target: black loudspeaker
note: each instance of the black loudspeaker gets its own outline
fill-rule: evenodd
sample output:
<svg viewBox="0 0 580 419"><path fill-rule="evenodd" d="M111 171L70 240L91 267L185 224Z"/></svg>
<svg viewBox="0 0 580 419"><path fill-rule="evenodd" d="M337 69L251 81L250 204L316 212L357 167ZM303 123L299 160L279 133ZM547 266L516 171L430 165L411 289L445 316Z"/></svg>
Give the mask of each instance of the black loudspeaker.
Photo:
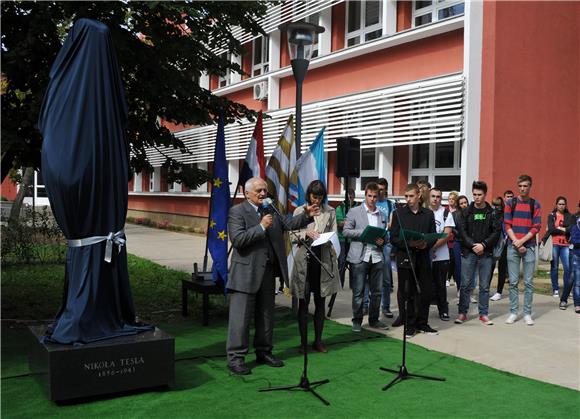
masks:
<svg viewBox="0 0 580 419"><path fill-rule="evenodd" d="M337 160L335 168L335 174L337 178L348 177L352 177L356 178L360 177L360 141L358 138L350 137L344 137L336 139L337 145Z"/></svg>

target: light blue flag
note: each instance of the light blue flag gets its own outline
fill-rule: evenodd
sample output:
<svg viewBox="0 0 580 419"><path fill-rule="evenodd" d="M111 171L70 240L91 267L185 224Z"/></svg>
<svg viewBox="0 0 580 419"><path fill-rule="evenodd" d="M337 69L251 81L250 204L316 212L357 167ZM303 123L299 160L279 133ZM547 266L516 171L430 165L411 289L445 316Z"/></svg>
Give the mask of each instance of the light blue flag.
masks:
<svg viewBox="0 0 580 419"><path fill-rule="evenodd" d="M297 207L306 203L305 191L310 183L315 180L320 180L327 188L326 167L324 156L324 132L325 128L322 128L314 141L306 152L301 156L297 162L298 180L298 185L290 185L290 189L294 189L296 198L292 203Z"/></svg>

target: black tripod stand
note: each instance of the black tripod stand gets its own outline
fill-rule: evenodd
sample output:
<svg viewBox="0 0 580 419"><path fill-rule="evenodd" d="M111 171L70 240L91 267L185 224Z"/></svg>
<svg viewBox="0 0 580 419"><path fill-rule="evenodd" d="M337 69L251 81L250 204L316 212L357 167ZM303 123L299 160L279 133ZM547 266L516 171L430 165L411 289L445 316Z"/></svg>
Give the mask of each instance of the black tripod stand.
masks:
<svg viewBox="0 0 580 419"><path fill-rule="evenodd" d="M316 397L326 405L330 405L331 404L315 391L315 387L328 383L330 379L326 379L313 382L309 381L307 373L308 367L308 356L307 333L307 321L305 325L304 333L301 337L301 345L304 350L303 353L303 371L299 383L295 385L290 385L260 389L259 392L263 392L298 389L309 392ZM332 279L334 277L333 273L328 271L317 256L312 250L310 246L299 236L294 231L289 230L301 245L306 247L307 255L312 256ZM283 224L286 225L284 219L273 204L271 207L276 213ZM268 204L272 205L269 201Z"/></svg>
<svg viewBox="0 0 580 419"><path fill-rule="evenodd" d="M406 355L408 312L409 288L409 279L407 274L404 283L404 293L403 297L404 301L404 316L403 320L404 328L403 341L402 362L398 370L380 367L380 370L395 373L398 375L382 388L383 392L387 390L398 382L411 378L418 378L436 381L445 381L445 378L409 373L406 364ZM405 247L407 258L404 262L404 266L398 268L401 269L410 269L414 280L417 291L417 295L420 296L421 290L414 266L414 259L408 246L403 229L400 218L398 214L398 209L395 213L399 222L400 234L402 236Z"/></svg>

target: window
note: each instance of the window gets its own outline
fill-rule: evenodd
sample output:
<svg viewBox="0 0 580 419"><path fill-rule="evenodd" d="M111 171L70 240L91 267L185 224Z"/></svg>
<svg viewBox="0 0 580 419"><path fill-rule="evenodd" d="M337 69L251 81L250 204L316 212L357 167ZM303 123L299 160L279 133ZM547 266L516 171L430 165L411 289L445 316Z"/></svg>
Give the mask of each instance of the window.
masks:
<svg viewBox="0 0 580 419"><path fill-rule="evenodd" d="M360 164L360 177L357 181L357 190L358 188L363 194L365 185L369 182L378 180L377 149L375 148L367 148L365 149L361 149L360 154L361 159Z"/></svg>
<svg viewBox="0 0 580 419"><path fill-rule="evenodd" d="M219 76L218 79L218 88L221 88L229 85L230 83L230 74L231 70L228 68L225 75L223 76ZM219 55L221 59L226 60L231 63L231 53L225 52Z"/></svg>
<svg viewBox="0 0 580 419"><path fill-rule="evenodd" d="M465 13L464 12L464 2L453 0L435 0L431 1L417 0L413 2L413 26L416 27L448 18Z"/></svg>
<svg viewBox="0 0 580 419"><path fill-rule="evenodd" d="M137 173L135 171L133 181L134 179L133 186L133 191L136 192L142 192L142 172Z"/></svg>
<svg viewBox="0 0 580 419"><path fill-rule="evenodd" d="M346 41L347 47L349 47L376 39L382 37L382 12L383 2L374 0L363 0L359 1L347 1L347 28Z"/></svg>
<svg viewBox="0 0 580 419"><path fill-rule="evenodd" d="M160 190L161 168L162 167L155 167L153 172L150 173L149 184L149 191L152 192L159 192Z"/></svg>
<svg viewBox="0 0 580 419"><path fill-rule="evenodd" d="M410 171L409 176L412 182L419 180L426 180L443 191L447 192L460 189L460 141L457 141L426 144L420 144L411 146L410 159Z"/></svg>
<svg viewBox="0 0 580 419"><path fill-rule="evenodd" d="M269 36L265 36L257 38L253 41L252 58L252 76L258 76L268 72L269 70Z"/></svg>
<svg viewBox="0 0 580 419"><path fill-rule="evenodd" d="M35 172L36 178L35 184L36 190L36 197L39 198L46 198L48 197L44 183L41 171L37 171Z"/></svg>
<svg viewBox="0 0 580 419"><path fill-rule="evenodd" d="M181 183L175 182L168 182L167 187L168 192L174 192L172 193L178 192L182 192L182 187Z"/></svg>

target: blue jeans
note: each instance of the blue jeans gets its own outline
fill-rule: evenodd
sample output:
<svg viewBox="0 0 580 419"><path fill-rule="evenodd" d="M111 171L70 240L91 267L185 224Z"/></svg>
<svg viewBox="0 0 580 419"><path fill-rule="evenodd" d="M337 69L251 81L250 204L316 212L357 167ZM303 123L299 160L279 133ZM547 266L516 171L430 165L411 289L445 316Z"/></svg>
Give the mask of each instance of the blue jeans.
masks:
<svg viewBox="0 0 580 419"><path fill-rule="evenodd" d="M392 275L391 260L391 246L386 244L383 248L384 264L383 270L382 289L382 310L383 314L390 310L390 303L391 299L390 295L393 289Z"/></svg>
<svg viewBox="0 0 580 419"><path fill-rule="evenodd" d="M535 264L535 247L527 248L526 253L521 254L510 244L508 248L507 258L508 264L508 270L510 286L509 291L509 296L511 308L511 313L517 315L519 302L518 291L518 286L520 270L520 263L523 262L523 276L525 289L524 294L524 315L531 315L532 311L533 291L533 280Z"/></svg>
<svg viewBox="0 0 580 419"><path fill-rule="evenodd" d="M573 298L575 307L580 307L580 252L576 252L572 251L570 255L570 261L571 273L568 283L565 282L564 291L561 296L561 301L567 302L570 293L573 288Z"/></svg>
<svg viewBox="0 0 580 419"><path fill-rule="evenodd" d="M357 264L351 264L352 274L351 286L352 290L352 301L353 323L361 324L363 319L363 303L365 284L365 279L368 274L368 278L370 293L369 316L369 323L371 324L378 321L380 308L383 271L383 261L372 264L364 261Z"/></svg>
<svg viewBox="0 0 580 419"><path fill-rule="evenodd" d="M479 290L478 307L480 316L487 316L489 307L489 288L491 276L491 270L493 261L491 256L484 256L480 257L471 252L461 257L462 265L461 271L462 273L459 304L459 314L468 314L470 299L470 295L474 286L475 272L479 272Z"/></svg>
<svg viewBox="0 0 580 419"><path fill-rule="evenodd" d="M553 293L554 292L559 290L558 277L558 272L559 262L561 259L564 273L564 285L569 282L570 278L570 267L569 250L568 246L561 246L553 245L553 251L551 265L551 280Z"/></svg>

